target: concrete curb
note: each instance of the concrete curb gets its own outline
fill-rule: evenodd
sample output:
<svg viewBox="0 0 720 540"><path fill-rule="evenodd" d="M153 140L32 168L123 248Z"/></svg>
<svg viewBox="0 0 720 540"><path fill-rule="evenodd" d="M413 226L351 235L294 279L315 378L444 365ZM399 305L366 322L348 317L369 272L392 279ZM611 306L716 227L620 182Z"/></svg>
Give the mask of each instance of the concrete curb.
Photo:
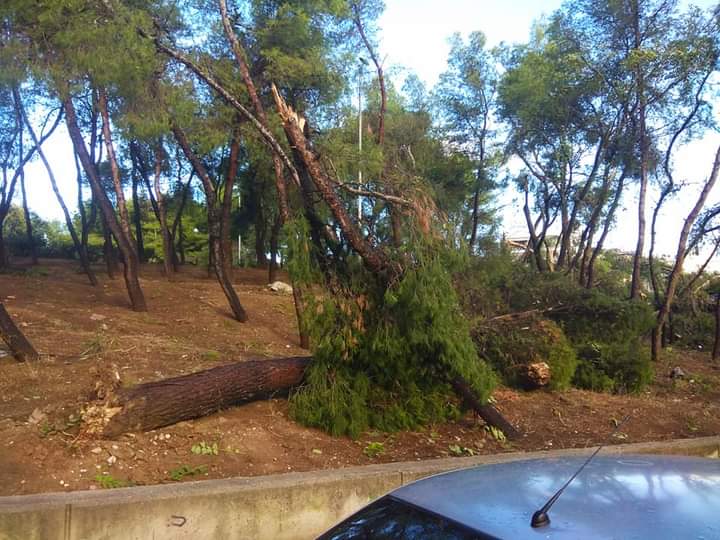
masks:
<svg viewBox="0 0 720 540"><path fill-rule="evenodd" d="M404 484L429 475L470 466L538 458L589 455L588 448L535 452L519 452L462 458L451 458L414 462L406 462L259 477L226 479L97 491L85 491L4 497L0 497L0 540L63 540L228 539L232 538L265 539L295 539L312 538L370 501ZM615 445L604 448L603 454L670 454L717 457L720 450L720 436L659 442Z"/></svg>

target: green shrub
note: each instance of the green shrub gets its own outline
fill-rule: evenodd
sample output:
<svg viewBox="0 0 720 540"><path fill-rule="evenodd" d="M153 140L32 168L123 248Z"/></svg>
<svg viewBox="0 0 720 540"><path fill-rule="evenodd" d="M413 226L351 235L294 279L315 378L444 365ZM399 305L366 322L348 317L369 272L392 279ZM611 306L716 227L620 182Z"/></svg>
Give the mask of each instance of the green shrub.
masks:
<svg viewBox="0 0 720 540"><path fill-rule="evenodd" d="M524 376L528 365L532 363L545 362L550 366L551 373L550 388L559 390L569 387L578 362L575 351L558 325L548 320L536 319L475 328L473 334L479 353L502 377L506 385L518 388L525 388L528 382Z"/></svg>
<svg viewBox="0 0 720 540"><path fill-rule="evenodd" d="M580 365L573 383L577 386L601 391L632 392L642 389L652 379L652 368L648 347L643 341L653 327L655 320L653 312L647 303L639 301L630 301L614 297L597 290L578 289L573 299L567 300L565 306L549 315L560 325L577 352Z"/></svg>

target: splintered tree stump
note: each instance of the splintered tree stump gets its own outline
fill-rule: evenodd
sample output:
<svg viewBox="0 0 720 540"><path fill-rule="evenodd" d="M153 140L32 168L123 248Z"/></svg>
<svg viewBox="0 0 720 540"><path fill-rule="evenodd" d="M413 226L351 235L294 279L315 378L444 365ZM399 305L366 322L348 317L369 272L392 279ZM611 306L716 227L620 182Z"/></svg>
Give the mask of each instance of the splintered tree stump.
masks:
<svg viewBox="0 0 720 540"><path fill-rule="evenodd" d="M83 414L86 431L110 438L131 431L147 431L215 413L223 409L280 394L286 394L289 389L302 383L306 369L312 360L311 356L247 361L218 367L182 376L110 391L102 405L90 405ZM456 391L489 425L502 429L508 439L520 437L518 431L490 404L480 404L467 382L457 378L452 384Z"/></svg>
<svg viewBox="0 0 720 540"><path fill-rule="evenodd" d="M128 431L145 431L170 425L182 421L202 417L233 406L261 399L266 399L275 394L285 392L302 381L306 367L311 362L311 357L294 357L290 358L246 361L218 367L182 376L144 384L126 389L121 389L111 396L108 403L104 408L104 420L101 432L104 437L114 437Z"/></svg>
<svg viewBox="0 0 720 540"><path fill-rule="evenodd" d="M21 362L26 361L34 361L39 359L38 353L20 330L16 326L2 303L0 303L0 336L7 345L15 359Z"/></svg>

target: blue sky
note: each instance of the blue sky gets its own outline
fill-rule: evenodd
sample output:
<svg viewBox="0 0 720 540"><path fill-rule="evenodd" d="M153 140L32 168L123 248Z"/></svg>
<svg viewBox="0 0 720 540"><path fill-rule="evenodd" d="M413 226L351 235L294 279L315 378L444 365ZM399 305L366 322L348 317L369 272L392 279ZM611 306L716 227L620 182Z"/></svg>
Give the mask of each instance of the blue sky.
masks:
<svg viewBox="0 0 720 540"><path fill-rule="evenodd" d="M380 48L386 67L400 66L415 73L431 88L445 67L449 48L447 40L455 31L465 35L476 30L484 32L491 47L501 42L516 43L526 41L533 22L561 6L561 0L386 0L386 9L380 20L381 38ZM676 158L678 176L698 185L709 173L715 151L720 141L718 133L708 133L703 139L682 150ZM59 128L45 148L69 207L74 207L77 196L75 185L75 170L71 145L64 129ZM44 218L61 219L62 215L50 187L45 170L37 159L28 168L28 196L31 208ZM659 247L662 254L674 253L682 219L693 202L695 190L690 186L685 195L668 205L660 222ZM608 246L629 250L633 249L637 232L635 202L634 197L626 197L618 225L608 240ZM506 192L499 195L499 202L503 207L503 228L511 235L525 235L524 224L518 220L513 192ZM714 1L702 0L693 3L704 8L714 5ZM717 187L710 201L717 201L719 197ZM650 195L648 211L654 203L654 194Z"/></svg>

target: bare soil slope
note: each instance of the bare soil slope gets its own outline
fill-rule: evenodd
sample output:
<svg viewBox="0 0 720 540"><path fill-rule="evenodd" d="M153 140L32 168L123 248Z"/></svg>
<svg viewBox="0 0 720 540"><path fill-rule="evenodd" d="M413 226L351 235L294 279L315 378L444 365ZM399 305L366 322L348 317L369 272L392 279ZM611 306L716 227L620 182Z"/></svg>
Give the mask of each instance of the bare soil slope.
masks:
<svg viewBox="0 0 720 540"><path fill-rule="evenodd" d="M501 388L495 394L499 409L526 433L523 439L512 444L496 440L471 413L457 423L432 426L420 432L389 434L368 432L356 440L333 437L290 421L284 400L258 402L154 432L125 435L114 441L89 440L78 436L78 411L99 378L119 376L125 385L173 376L244 359L305 354L298 344L292 297L267 290L265 270L235 270L234 283L251 321L242 325L232 319L218 284L203 269L188 267L171 283L153 265L144 266L142 282L150 310L147 314L131 312L121 279L101 278L100 288L91 288L73 262L41 261L41 266L0 276L0 299L43 357L39 363L21 365L8 356L0 358L0 495L5 495L171 482L180 480L268 474L479 453L589 446L605 440L614 420L631 413L632 419L616 437L618 443L720 434L720 372L706 354L672 351L656 369L655 382L644 394L629 396L613 396L581 391L523 393ZM678 365L688 374L684 380L671 380L667 374Z"/></svg>

